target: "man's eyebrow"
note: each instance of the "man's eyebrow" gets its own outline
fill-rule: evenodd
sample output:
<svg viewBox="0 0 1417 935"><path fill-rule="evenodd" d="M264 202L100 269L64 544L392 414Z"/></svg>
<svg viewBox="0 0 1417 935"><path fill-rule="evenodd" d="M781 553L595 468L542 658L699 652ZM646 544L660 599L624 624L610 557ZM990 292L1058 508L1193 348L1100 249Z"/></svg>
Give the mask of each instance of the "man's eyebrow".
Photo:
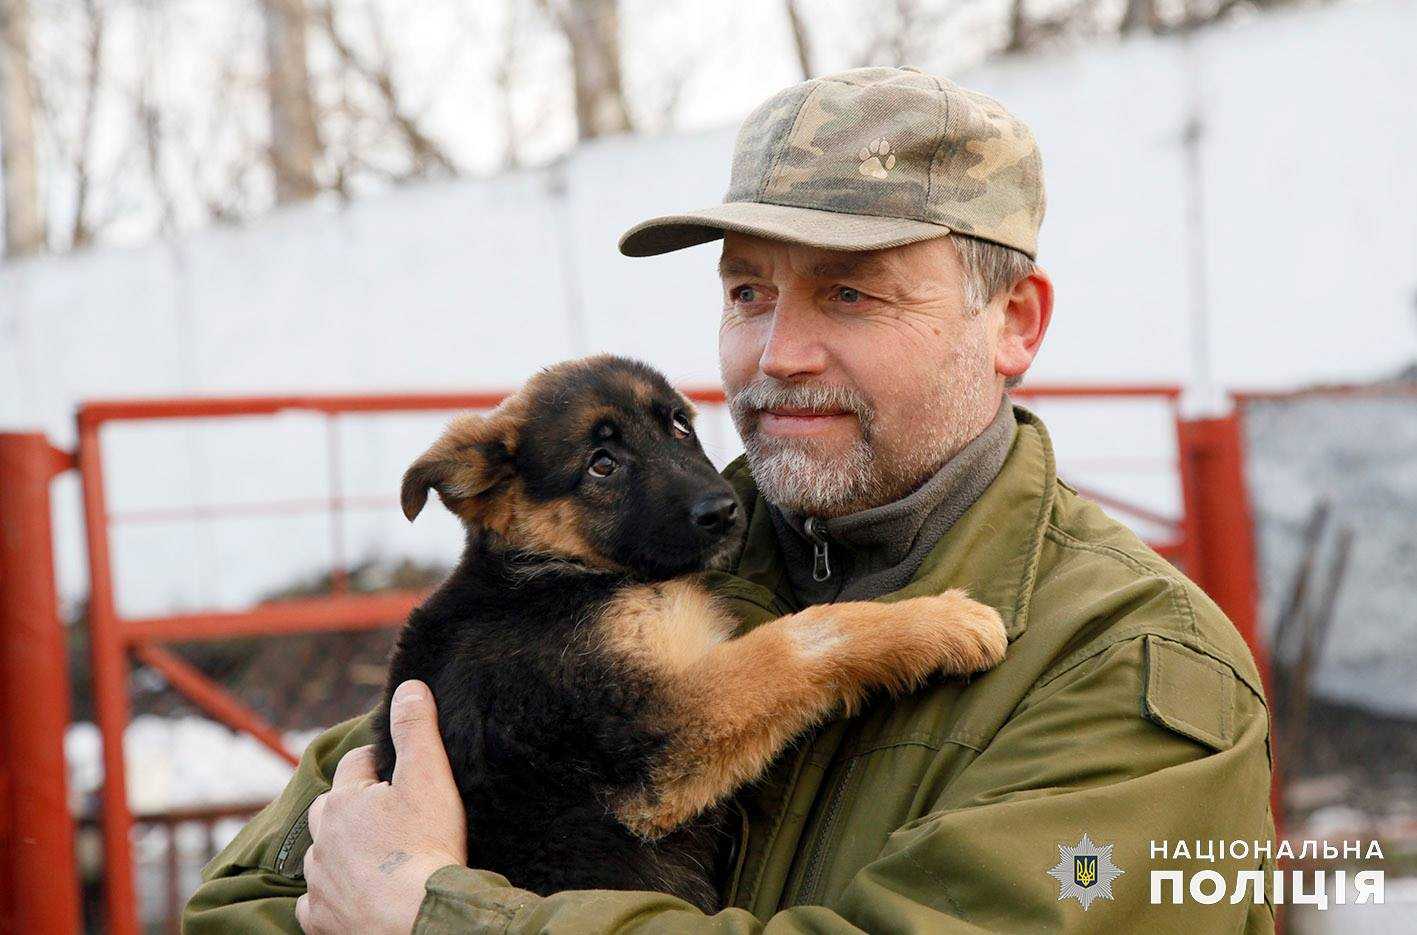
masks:
<svg viewBox="0 0 1417 935"><path fill-rule="evenodd" d="M720 277L732 275L762 276L761 270L754 264L744 258L724 256L720 260L718 266Z"/></svg>
<svg viewBox="0 0 1417 935"><path fill-rule="evenodd" d="M873 257L850 257L822 261L815 264L809 269L809 275L815 278L834 278L847 276L854 273L863 274L871 272L878 268L878 264Z"/></svg>
<svg viewBox="0 0 1417 935"><path fill-rule="evenodd" d="M868 273L876 270L879 266L874 257L863 256L826 260L816 263L808 270L808 274L815 278L830 278L841 277L856 273ZM740 257L725 256L720 259L718 266L720 277L735 275L763 276L760 268L752 262Z"/></svg>

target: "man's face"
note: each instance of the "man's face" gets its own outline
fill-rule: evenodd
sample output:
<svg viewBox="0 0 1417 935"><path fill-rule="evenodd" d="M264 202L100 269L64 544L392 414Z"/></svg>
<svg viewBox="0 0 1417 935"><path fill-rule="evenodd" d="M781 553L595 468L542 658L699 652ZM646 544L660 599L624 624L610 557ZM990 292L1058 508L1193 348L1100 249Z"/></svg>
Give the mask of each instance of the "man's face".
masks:
<svg viewBox="0 0 1417 935"><path fill-rule="evenodd" d="M916 488L990 422L1002 397L1003 379L993 367L1002 313L993 307L973 314L965 310L962 267L955 247L945 238L871 252L837 252L730 233L725 238L720 268L724 300L719 343L721 376L760 492L778 506L820 516L843 515L895 500Z"/></svg>

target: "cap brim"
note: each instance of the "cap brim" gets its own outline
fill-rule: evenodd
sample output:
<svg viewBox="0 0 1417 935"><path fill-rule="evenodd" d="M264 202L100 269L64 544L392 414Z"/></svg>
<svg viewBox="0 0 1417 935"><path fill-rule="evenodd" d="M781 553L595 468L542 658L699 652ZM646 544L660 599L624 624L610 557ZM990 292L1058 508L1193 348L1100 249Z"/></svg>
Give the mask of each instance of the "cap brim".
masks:
<svg viewBox="0 0 1417 935"><path fill-rule="evenodd" d="M619 242L620 253L635 257L657 255L717 240L729 231L831 250L856 251L888 248L945 236L952 231L946 226L918 220L862 215L755 202L730 202L702 210L653 218L636 225L623 234Z"/></svg>

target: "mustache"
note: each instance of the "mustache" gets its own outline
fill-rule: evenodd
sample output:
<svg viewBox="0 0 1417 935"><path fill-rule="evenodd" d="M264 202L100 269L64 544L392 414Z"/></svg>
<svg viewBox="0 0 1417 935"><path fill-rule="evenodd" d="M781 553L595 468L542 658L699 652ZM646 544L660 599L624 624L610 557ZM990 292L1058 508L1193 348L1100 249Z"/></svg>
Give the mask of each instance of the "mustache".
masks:
<svg viewBox="0 0 1417 935"><path fill-rule="evenodd" d="M759 411L776 408L789 408L815 410L842 410L858 416L864 434L868 430L874 415L874 409L864 395L852 388L838 385L788 384L770 378L749 383L733 394L729 400L730 412L741 425L755 423Z"/></svg>

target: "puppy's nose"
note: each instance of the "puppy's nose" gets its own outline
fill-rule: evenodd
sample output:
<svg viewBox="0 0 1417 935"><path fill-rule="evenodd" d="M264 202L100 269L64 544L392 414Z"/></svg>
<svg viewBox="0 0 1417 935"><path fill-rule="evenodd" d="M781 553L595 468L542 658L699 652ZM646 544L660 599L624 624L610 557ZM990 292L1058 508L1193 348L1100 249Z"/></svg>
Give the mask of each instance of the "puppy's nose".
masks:
<svg viewBox="0 0 1417 935"><path fill-rule="evenodd" d="M700 501L690 510L694 524L705 531L713 533L721 533L730 528L737 514L738 506L734 497L717 493Z"/></svg>

